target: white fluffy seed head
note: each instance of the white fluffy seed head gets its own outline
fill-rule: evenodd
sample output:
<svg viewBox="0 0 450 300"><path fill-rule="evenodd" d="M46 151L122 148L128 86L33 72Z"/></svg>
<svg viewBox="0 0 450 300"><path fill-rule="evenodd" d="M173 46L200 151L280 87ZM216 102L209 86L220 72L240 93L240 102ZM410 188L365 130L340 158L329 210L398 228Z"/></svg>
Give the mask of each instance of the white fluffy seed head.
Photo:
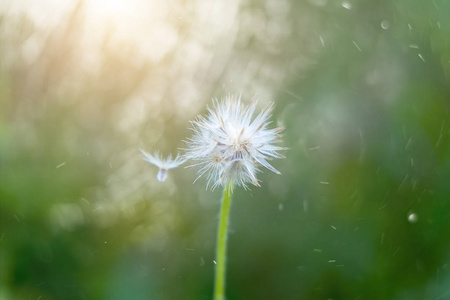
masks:
<svg viewBox="0 0 450 300"><path fill-rule="evenodd" d="M244 106L238 97L228 96L221 102L214 100L212 107L208 108L208 113L206 117L200 116L192 123L193 136L186 142L187 146L185 158L195 162L192 166L198 169L198 178L205 176L207 180L207 185L213 189L228 182L247 188L248 182L259 187L259 182L256 176L260 165L278 174L281 174L266 161L275 158L284 158L278 151L287 149L276 145L285 127L269 128L271 112L273 107L272 102L267 106L254 118L253 117L256 107L256 100L252 99L248 106Z"/></svg>

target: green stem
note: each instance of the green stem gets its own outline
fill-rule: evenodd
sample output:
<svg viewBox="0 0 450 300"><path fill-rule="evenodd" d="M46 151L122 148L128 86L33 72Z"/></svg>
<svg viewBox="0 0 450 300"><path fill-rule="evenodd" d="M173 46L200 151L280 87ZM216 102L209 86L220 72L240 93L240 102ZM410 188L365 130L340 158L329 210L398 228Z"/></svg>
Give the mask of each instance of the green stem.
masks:
<svg viewBox="0 0 450 300"><path fill-rule="evenodd" d="M226 265L227 234L230 208L232 192L232 183L227 183L224 188L220 216L219 225L217 235L216 258L215 280L214 295L214 300L225 300L225 287Z"/></svg>

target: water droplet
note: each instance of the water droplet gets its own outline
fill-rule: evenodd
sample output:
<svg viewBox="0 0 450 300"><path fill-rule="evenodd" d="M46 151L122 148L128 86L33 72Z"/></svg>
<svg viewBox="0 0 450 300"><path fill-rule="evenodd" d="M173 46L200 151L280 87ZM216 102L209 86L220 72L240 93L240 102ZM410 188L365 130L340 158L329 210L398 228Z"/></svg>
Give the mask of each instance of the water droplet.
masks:
<svg viewBox="0 0 450 300"><path fill-rule="evenodd" d="M416 223L418 220L417 214L413 213L410 213L408 216L408 221L411 223Z"/></svg>

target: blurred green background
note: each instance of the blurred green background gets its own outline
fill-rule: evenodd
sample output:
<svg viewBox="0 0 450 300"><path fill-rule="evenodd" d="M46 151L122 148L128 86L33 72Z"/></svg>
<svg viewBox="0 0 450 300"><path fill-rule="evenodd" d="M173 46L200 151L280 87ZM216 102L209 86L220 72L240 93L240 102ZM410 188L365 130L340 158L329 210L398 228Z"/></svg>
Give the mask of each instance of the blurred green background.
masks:
<svg viewBox="0 0 450 300"><path fill-rule="evenodd" d="M284 175L261 172L262 187L246 191L238 188L232 203L226 299L450 299L450 2L445 0L339 1L326 0L206 1L13 0L0 2L0 171L0 299L211 299L213 287L214 250L221 191L206 191L204 180L192 184L196 176L192 169L174 169L165 183L156 182L156 168L144 162L138 148L175 154L190 134L188 121L204 111L211 98L241 93L245 102L256 94L261 108L270 100L276 102L273 120L287 127L284 138L287 159L272 162Z"/></svg>

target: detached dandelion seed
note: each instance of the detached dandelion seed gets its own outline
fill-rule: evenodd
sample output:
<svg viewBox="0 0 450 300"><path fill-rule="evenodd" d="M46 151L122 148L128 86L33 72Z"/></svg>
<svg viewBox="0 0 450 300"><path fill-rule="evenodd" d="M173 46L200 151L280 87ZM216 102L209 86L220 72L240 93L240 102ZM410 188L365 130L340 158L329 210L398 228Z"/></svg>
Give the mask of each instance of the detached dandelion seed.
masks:
<svg viewBox="0 0 450 300"><path fill-rule="evenodd" d="M213 189L220 185L225 186L227 182L233 185L243 186L247 190L247 184L251 183L255 186L260 186L259 181L256 176L259 171L258 167L262 166L277 174L282 174L267 161L276 158L285 158L278 151L287 149L275 145L280 142L281 133L285 127L269 128L271 114L273 107L272 102L268 105L252 120L257 102L253 98L247 107L242 104L239 97L228 96L222 103L214 99L212 107L208 109L208 117L199 116L192 122L194 135L186 142L187 146L185 158L196 162L190 167L196 167L198 171L198 178L205 176L207 180L207 185Z"/></svg>
<svg viewBox="0 0 450 300"><path fill-rule="evenodd" d="M143 160L158 167L159 169L158 173L157 174L157 180L161 182L165 181L167 178L168 174L168 170L171 169L175 168L181 165L186 161L183 159L178 155L173 160L171 154L167 159L163 159L161 155L157 152L156 151L154 155L152 155L141 149L140 150L144 156Z"/></svg>

